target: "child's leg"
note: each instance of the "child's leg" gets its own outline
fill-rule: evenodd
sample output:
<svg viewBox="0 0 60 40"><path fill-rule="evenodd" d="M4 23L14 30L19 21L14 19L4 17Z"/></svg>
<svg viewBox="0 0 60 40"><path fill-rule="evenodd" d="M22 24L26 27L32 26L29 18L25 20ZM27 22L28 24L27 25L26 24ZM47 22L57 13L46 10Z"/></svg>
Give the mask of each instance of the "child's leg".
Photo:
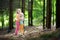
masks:
<svg viewBox="0 0 60 40"><path fill-rule="evenodd" d="M20 27L19 22L16 22L16 26L15 35L17 35L19 30L19 25Z"/></svg>

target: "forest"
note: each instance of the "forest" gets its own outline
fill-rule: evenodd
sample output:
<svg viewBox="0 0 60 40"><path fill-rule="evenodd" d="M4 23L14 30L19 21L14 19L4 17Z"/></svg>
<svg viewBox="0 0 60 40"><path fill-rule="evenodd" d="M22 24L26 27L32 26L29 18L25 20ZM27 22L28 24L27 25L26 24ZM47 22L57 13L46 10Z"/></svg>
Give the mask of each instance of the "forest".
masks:
<svg viewBox="0 0 60 40"><path fill-rule="evenodd" d="M49 33L45 35L46 36L48 35L49 36L50 35L50 36L53 35L56 31L59 30L60 27L60 9L59 9L60 8L60 0L0 0L0 29L3 35L4 35L4 31L7 31L7 34L15 30L16 27L16 21L15 21L15 18L16 18L16 10L19 8L21 9L24 15L24 30L29 30L29 31L32 31L32 30L38 30L39 29L40 30L42 29L43 30L43 32L47 31ZM37 39L36 40L40 40L39 37L41 37L39 36L38 38L31 38L31 40ZM54 33L51 34L49 34L50 31L53 31ZM60 34L58 34L58 32L56 33L56 35L60 35ZM44 33L42 37L44 37ZM38 28L38 29L35 29L35 28ZM45 40L48 40L48 39L45 39ZM60 39L60 36L59 36ZM30 39L27 39L30 40ZM43 40L43 39L40 39ZM39 28L40 27L40 29ZM39 32L41 32L39 31ZM47 37L47 38L49 38ZM32 29L31 28L32 28ZM48 31L49 31L49 32Z"/></svg>

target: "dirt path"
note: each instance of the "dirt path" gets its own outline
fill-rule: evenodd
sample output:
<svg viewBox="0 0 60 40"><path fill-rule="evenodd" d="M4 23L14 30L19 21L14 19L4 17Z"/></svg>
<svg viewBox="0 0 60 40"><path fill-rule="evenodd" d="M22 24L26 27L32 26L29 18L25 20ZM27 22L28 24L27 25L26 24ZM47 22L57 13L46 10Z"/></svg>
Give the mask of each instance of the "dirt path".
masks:
<svg viewBox="0 0 60 40"><path fill-rule="evenodd" d="M13 31L9 33L6 32L8 31L0 31L0 40L26 40L28 38L32 38L37 37L43 34L50 33L54 32L50 30L42 30L44 29L40 26L41 27L26 27L25 30L24 35L20 35L20 34L17 36L16 36L13 34L15 29L11 30Z"/></svg>

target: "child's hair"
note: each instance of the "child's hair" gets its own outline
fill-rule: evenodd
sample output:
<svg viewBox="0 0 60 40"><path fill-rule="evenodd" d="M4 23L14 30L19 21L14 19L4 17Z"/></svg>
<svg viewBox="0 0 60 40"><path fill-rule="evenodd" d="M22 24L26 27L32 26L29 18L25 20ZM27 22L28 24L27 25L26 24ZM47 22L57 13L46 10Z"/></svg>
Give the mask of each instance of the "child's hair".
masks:
<svg viewBox="0 0 60 40"><path fill-rule="evenodd" d="M21 11L21 9L19 8L15 11L17 11L17 14L19 14L18 11L22 12Z"/></svg>

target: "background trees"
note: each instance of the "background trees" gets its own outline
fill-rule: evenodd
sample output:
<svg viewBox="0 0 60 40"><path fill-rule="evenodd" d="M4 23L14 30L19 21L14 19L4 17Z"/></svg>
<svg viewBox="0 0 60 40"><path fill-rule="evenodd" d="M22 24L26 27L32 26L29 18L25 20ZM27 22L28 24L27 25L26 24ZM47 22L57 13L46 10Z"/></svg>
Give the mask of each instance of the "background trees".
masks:
<svg viewBox="0 0 60 40"><path fill-rule="evenodd" d="M43 26L44 27L50 28L51 27L51 24L55 25L55 24L58 25L59 24L59 21L57 21L57 20L60 20L58 19L59 18L59 14L57 12L59 11L56 12L56 8L57 8L57 10L59 9L57 8L58 7L59 3L56 4L57 1L56 0L7 0L5 1L5 0L0 0L0 13L2 15L2 17L0 16L0 27L3 27L3 24L5 28L6 26L9 27L11 30L13 27L15 27L15 15L16 15L16 10L17 8L21 8L22 9L22 11L24 13L24 16L25 16L24 25L27 26L29 25L29 26ZM1 7L2 9L5 9L4 12L1 11ZM57 18L57 20L56 19ZM3 20L5 20L3 21ZM57 13L57 14L56 13ZM58 15L58 16L57 16ZM3 16L4 16L4 17ZM2 17L3 17L3 18ZM2 21L1 20L2 20ZM57 24L56 24L57 23Z"/></svg>

